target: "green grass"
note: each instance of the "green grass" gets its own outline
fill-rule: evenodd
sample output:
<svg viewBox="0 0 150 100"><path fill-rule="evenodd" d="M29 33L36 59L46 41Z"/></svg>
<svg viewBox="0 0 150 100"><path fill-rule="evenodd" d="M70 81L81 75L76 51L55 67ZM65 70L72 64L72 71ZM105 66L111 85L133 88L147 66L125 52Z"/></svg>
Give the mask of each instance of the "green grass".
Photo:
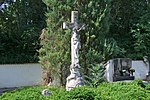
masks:
<svg viewBox="0 0 150 100"><path fill-rule="evenodd" d="M126 83L122 82L108 83L104 83L100 84L97 88L93 88L85 86L84 86L77 88L74 89L70 91L65 91L65 88L61 87L60 88L50 87L41 86L31 87L27 87L15 90L10 92L4 93L4 94L0 96L0 100L150 100L150 94L149 85L145 86L141 81L132 81L134 82ZM48 88L52 93L52 95L50 96L44 96L41 94L42 90L46 89Z"/></svg>

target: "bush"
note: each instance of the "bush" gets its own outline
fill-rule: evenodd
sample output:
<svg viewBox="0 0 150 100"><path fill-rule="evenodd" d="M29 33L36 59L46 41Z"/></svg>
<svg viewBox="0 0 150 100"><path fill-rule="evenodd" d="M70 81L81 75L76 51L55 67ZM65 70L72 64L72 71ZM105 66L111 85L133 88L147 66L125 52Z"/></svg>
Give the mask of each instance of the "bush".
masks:
<svg viewBox="0 0 150 100"><path fill-rule="evenodd" d="M43 88L44 90L44 87L27 87L29 88L25 87L27 88L23 88L15 90L11 92L5 93L1 96L0 95L0 100L41 100L44 98L40 95Z"/></svg>
<svg viewBox="0 0 150 100"><path fill-rule="evenodd" d="M5 93L1 96L0 95L0 100L59 100L60 96L64 94L65 93L65 89L63 88L58 88L60 89L52 87L47 87L41 86L39 87L27 87L18 89L11 92ZM44 96L41 94L42 90L46 89L44 88L47 88L52 92L52 96Z"/></svg>
<svg viewBox="0 0 150 100"><path fill-rule="evenodd" d="M82 87L76 88L71 91L67 92L66 96L65 96L67 100L94 100L94 98L96 95L95 91L94 93L94 88L89 88L84 86Z"/></svg>
<svg viewBox="0 0 150 100"><path fill-rule="evenodd" d="M150 85L146 85L145 89L138 84L142 82L138 80L137 81L129 82L122 82L108 83L104 83L100 84L97 88L93 88L85 86L80 87L72 89L71 91L65 91L65 89L63 88L46 87L42 86L38 87L28 87L20 89L15 90L11 92L5 93L4 94L0 96L0 100L150 100L150 93L149 89ZM46 88L48 88L52 93L52 95L50 96L44 96L40 93Z"/></svg>
<svg viewBox="0 0 150 100"><path fill-rule="evenodd" d="M148 90L150 90L150 84L146 85L145 89Z"/></svg>
<svg viewBox="0 0 150 100"><path fill-rule="evenodd" d="M76 88L71 91L65 91L65 89L63 88L46 87L31 87L19 89L15 90L11 92L5 93L1 96L0 95L0 100L75 100L73 99L78 100L94 100L94 98L96 95L93 88L83 87L85 86L77 88ZM46 89L44 88L48 88L52 93L52 95L50 96L44 96L41 94L42 90Z"/></svg>
<svg viewBox="0 0 150 100"><path fill-rule="evenodd" d="M100 85L97 89L99 90L97 91L101 91L101 99L104 100L123 100L121 99L126 100L149 100L150 96L149 97L150 93L150 92L149 92L143 88L142 84L141 86L141 81L137 80L139 81L128 82L130 83L123 82L109 83L104 83Z"/></svg>
<svg viewBox="0 0 150 100"><path fill-rule="evenodd" d="M142 81L143 80L134 80L135 81L131 82L132 85L141 86L139 87L145 88L146 87Z"/></svg>

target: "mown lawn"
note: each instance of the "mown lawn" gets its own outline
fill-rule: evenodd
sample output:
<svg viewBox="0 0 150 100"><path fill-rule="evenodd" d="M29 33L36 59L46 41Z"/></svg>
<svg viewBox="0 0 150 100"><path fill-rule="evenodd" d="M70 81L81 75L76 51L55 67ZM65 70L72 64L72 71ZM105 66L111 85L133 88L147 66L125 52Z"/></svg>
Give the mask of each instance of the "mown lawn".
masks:
<svg viewBox="0 0 150 100"><path fill-rule="evenodd" d="M57 88L53 87L37 86L31 87L27 87L15 90L10 92L4 93L4 94L0 96L0 100L150 100L150 85L144 85L141 81L137 80L139 81L135 81L127 83L123 82L109 83L103 83L96 88L85 86L73 89L74 90L69 91L65 91L65 88L61 87ZM52 93L52 95L50 96L43 96L41 93L43 89L45 89L48 88Z"/></svg>

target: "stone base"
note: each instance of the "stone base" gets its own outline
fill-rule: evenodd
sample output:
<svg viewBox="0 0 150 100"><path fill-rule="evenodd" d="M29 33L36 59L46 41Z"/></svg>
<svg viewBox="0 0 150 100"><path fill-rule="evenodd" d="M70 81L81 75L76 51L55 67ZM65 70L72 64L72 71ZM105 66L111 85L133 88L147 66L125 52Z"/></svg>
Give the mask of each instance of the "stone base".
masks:
<svg viewBox="0 0 150 100"><path fill-rule="evenodd" d="M84 84L83 78L81 76L77 76L74 74L69 74L71 75L67 77L66 90L69 91L74 88L77 87L83 86Z"/></svg>
<svg viewBox="0 0 150 100"><path fill-rule="evenodd" d="M113 81L117 81L130 80L134 80L135 77L133 76L116 76L118 77L114 77L113 80Z"/></svg>
<svg viewBox="0 0 150 100"><path fill-rule="evenodd" d="M146 77L146 81L150 82L150 75L147 75Z"/></svg>

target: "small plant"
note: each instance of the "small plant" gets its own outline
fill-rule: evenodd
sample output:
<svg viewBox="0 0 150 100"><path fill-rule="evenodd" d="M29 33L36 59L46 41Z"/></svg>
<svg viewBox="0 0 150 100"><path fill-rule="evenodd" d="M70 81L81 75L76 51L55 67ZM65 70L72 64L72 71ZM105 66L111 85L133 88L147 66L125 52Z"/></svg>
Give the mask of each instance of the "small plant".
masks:
<svg viewBox="0 0 150 100"><path fill-rule="evenodd" d="M96 87L101 83L105 81L105 76L104 78L105 70L105 64L92 64L90 68L89 69L89 74L90 75L86 76L86 81L87 85L89 85L91 87Z"/></svg>

